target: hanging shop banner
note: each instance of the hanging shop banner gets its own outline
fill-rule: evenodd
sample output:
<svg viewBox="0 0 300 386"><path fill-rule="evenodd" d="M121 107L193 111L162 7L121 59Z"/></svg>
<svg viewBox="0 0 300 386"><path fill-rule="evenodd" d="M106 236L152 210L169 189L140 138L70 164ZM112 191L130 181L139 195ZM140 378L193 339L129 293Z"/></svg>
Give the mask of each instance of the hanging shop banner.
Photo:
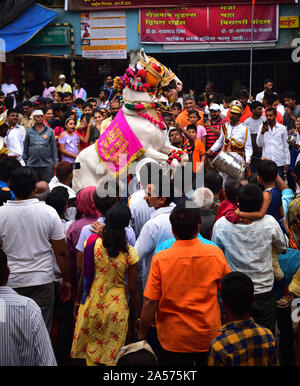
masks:
<svg viewBox="0 0 300 386"><path fill-rule="evenodd" d="M81 13L81 29L82 51L82 56L84 57L98 59L122 59L127 58L126 33L126 20L125 11L114 11L112 12L97 12Z"/></svg>
<svg viewBox="0 0 300 386"><path fill-rule="evenodd" d="M156 8L140 10L141 43L174 44L197 43L236 43L251 42L252 13L251 6L242 5L218 6L216 7L188 8L188 7L160 9ZM274 5L267 6L257 5L256 4L254 14L253 42L270 42L278 40L278 6Z"/></svg>
<svg viewBox="0 0 300 386"><path fill-rule="evenodd" d="M178 7L182 5L182 1L176 0L102 0L65 0L65 10L74 11L88 12L104 10L132 8L169 7ZM184 3L185 6L193 7L217 5L236 4L251 4L251 0L235 0L237 1L229 0L185 0ZM294 4L295 0L275 0L256 0L255 4L262 4L266 5L271 4Z"/></svg>

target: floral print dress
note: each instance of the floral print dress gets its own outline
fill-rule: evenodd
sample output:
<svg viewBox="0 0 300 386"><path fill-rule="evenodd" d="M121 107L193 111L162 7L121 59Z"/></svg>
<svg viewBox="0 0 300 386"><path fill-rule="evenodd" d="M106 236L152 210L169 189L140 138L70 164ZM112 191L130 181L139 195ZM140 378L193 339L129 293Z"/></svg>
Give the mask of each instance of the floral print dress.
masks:
<svg viewBox="0 0 300 386"><path fill-rule="evenodd" d="M95 363L109 365L115 365L115 360L120 349L124 345L128 329L128 322L129 310L127 296L127 290L125 282L125 275L129 265L136 264L139 259L136 251L132 246L128 246L129 254L121 252L117 258L110 258L102 243L102 239L98 238L95 244L94 252L95 270L95 277L88 296L84 305L80 305L76 322L71 353L71 357L76 358L83 358Z"/></svg>

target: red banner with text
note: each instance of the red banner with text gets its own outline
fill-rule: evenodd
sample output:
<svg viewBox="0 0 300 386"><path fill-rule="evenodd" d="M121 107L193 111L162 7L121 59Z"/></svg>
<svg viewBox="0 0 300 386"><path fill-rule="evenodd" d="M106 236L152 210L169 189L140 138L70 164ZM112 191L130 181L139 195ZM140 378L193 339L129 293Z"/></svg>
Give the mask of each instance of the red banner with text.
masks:
<svg viewBox="0 0 300 386"><path fill-rule="evenodd" d="M223 5L223 6L195 8L183 7L179 8L141 9L140 14L141 38L141 43L162 44L213 43L243 43L251 41L252 18L252 7L245 5ZM257 5L255 7L253 23L253 42L270 42L278 40L278 5L273 5L265 6Z"/></svg>

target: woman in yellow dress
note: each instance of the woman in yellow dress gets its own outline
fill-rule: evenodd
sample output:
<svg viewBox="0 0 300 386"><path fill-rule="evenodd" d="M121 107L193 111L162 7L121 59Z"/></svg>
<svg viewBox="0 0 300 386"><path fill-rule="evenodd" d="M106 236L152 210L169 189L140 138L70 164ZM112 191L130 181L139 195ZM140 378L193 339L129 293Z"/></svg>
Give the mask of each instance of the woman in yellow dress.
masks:
<svg viewBox="0 0 300 386"><path fill-rule="evenodd" d="M84 253L84 291L76 322L71 353L71 357L86 359L87 363L114 365L120 349L124 345L128 329L128 321L129 311L125 278L126 273L128 270L128 288L138 319L140 314L140 302L137 287L137 263L139 258L134 248L128 245L125 230L129 223L131 216L129 208L124 203L115 203L107 213L104 227L101 237L92 234L86 243Z"/></svg>

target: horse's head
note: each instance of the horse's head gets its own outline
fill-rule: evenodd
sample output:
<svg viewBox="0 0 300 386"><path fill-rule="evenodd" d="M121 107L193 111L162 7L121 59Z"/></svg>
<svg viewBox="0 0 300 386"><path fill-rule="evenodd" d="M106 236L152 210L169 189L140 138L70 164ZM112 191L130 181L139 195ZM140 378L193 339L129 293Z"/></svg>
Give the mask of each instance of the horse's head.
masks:
<svg viewBox="0 0 300 386"><path fill-rule="evenodd" d="M177 91L181 91L182 87L182 83L179 79L173 72L158 61L152 57L145 54L143 49L139 50L141 51L131 53L131 66L137 66L137 68L145 70L146 76L145 75L146 82L155 88L164 87L170 85L171 82L176 84Z"/></svg>

